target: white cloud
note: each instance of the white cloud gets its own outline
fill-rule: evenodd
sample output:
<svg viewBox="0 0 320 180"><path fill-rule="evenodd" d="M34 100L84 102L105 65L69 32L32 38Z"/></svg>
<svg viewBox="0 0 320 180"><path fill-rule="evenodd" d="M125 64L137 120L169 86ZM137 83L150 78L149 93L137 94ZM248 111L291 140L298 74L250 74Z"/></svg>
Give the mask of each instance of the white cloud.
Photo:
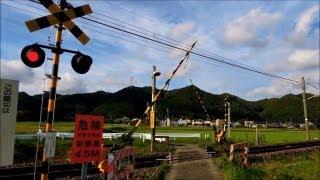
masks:
<svg viewBox="0 0 320 180"><path fill-rule="evenodd" d="M57 93L62 94L69 94L80 93L84 93L88 92L88 84L89 82L82 79L80 75L73 73L66 72L60 74L61 79L58 83ZM47 82L50 83L50 81Z"/></svg>
<svg viewBox="0 0 320 180"><path fill-rule="evenodd" d="M320 51L316 49L298 49L284 55L288 57L279 59L277 62L266 65L265 69L269 72L286 72L291 71L302 70L306 71L318 67L320 62L320 58L319 55Z"/></svg>
<svg viewBox="0 0 320 180"><path fill-rule="evenodd" d="M19 86L19 91L24 91L31 94L41 93L42 90L43 80L41 77L43 77L44 73L43 68L45 66L38 68L30 68L23 64L21 60L1 60L1 78L4 78L18 80L20 85Z"/></svg>
<svg viewBox="0 0 320 180"><path fill-rule="evenodd" d="M271 80L269 85L261 86L247 92L246 96L250 98L257 96L268 97L280 97L287 94L291 93L296 94L301 93L301 87L300 83L299 83L302 76L306 78L305 79L306 83L312 83L319 82L319 72L317 71L309 71L311 72L306 72L300 73L296 72L288 74L287 78L292 79L298 81L297 83L290 83L282 81L275 79ZM308 93L318 94L319 92L317 89L313 88L307 84L306 85L306 89ZM315 86L319 86L316 83Z"/></svg>
<svg viewBox="0 0 320 180"><path fill-rule="evenodd" d="M21 62L23 61L17 60L9 60L11 61L5 60L1 60L1 78L4 78L17 80L22 83L30 83L32 82L34 77L35 77L35 73L33 69L29 68L26 68L28 67Z"/></svg>
<svg viewBox="0 0 320 180"><path fill-rule="evenodd" d="M270 36L266 35L261 36L261 32L271 28L278 23L282 16L280 13L268 13L264 12L259 8L255 8L257 9L252 9L249 13L243 16L239 17L226 25L223 39L224 39L225 43L230 45L243 44L250 46L256 47L260 47L264 46L268 44L270 40Z"/></svg>
<svg viewBox="0 0 320 180"><path fill-rule="evenodd" d="M303 69L317 67L319 64L319 50L297 50L291 54L288 59L289 64L292 68L299 69Z"/></svg>
<svg viewBox="0 0 320 180"><path fill-rule="evenodd" d="M304 11L299 17L296 23L293 31L290 36L289 35L288 41L300 46L303 45L305 45L307 42L307 37L309 32L310 32L312 24L319 14L320 7L319 5L315 5L310 8Z"/></svg>
<svg viewBox="0 0 320 180"><path fill-rule="evenodd" d="M174 37L173 38L177 39L181 40L179 39L185 38L189 36L188 34L192 32L194 29L194 23L192 22L185 22L183 23L182 23L175 25L172 29L170 34Z"/></svg>

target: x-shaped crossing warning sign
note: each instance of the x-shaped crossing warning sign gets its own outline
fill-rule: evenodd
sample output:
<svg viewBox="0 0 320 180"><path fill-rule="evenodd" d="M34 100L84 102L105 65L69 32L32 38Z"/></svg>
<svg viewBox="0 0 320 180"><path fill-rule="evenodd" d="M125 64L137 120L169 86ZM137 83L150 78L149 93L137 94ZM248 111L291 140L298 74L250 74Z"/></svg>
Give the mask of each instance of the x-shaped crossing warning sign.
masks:
<svg viewBox="0 0 320 180"><path fill-rule="evenodd" d="M92 13L92 11L89 5L88 4L67 10L60 10L59 6L56 4L51 0L39 0L42 5L47 8L50 13L52 13L51 15L45 16L25 22L30 32L36 31L59 23L63 23L64 27L66 27L82 44L86 44L90 39L71 19L72 19L86 15Z"/></svg>

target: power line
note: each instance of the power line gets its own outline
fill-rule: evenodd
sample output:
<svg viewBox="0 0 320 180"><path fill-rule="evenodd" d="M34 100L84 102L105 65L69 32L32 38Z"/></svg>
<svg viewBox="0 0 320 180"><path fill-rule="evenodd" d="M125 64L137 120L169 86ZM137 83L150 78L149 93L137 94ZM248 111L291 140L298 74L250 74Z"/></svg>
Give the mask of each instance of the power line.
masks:
<svg viewBox="0 0 320 180"><path fill-rule="evenodd" d="M189 48L190 46L180 41L178 41L170 37L161 35L161 34L153 32L144 28L139 27L126 22L109 16L98 12L93 12L96 14L98 14L105 17L121 23L126 24L135 28L151 33L151 35L147 35L167 42L171 42L175 43L175 45L183 46L185 48ZM246 66L252 68L254 68L237 61L227 58L212 52L195 47L194 49L199 51L203 53L204 54L216 56L222 58L226 60L233 61L231 62L242 64L240 65ZM107 22L114 24L116 23L114 23L98 17L96 16L90 15L90 16L101 20ZM128 28L128 29L132 29L125 26L124 25L116 24L116 25ZM135 30L132 31L138 32L144 34L143 32ZM156 36L164 37L162 38L160 38ZM164 38L166 39L163 39ZM166 40L167 39L169 40Z"/></svg>
<svg viewBox="0 0 320 180"><path fill-rule="evenodd" d="M294 80L269 73L256 70L242 66L229 62L215 58L195 52L191 52L192 54L205 58L220 62L226 64L243 69L254 72L264 75L268 76L285 80L298 83L300 82L296 80ZM89 18L84 17L80 17L82 18L92 22L112 28L123 32L137 36L151 41L156 42L160 44L168 46L179 50L187 52L187 50L170 44L146 37L129 31L116 27L109 25L105 23L100 22Z"/></svg>
<svg viewBox="0 0 320 180"><path fill-rule="evenodd" d="M131 24L113 17L106 15L103 13L95 11L94 13L105 17L121 23L121 24L117 24L98 17L97 16L89 15L89 16L118 26L124 27L126 28L145 35L150 36L153 38L155 38L159 39L163 41L170 42L172 43L173 41L175 44L175 46L182 46L185 48L190 48L190 46L180 41L178 41L170 37L164 36L158 33L153 32L144 28L137 26ZM247 65L237 61L235 61L229 58L224 57L215 53L210 52L206 50L203 50L199 48L195 47L194 49L199 51L206 55L211 55L219 57L225 60L232 61L230 62L241 64L239 65L245 66L252 69L259 71L259 70L252 66ZM125 26L123 24L126 24L135 28L138 29L142 30L146 32L151 33L151 35L141 32ZM41 3L34 0L29 0L32 2L36 3L41 4ZM160 38L156 36L164 37L162 38Z"/></svg>
<svg viewBox="0 0 320 180"><path fill-rule="evenodd" d="M271 73L264 72L246 65L240 65L230 62L227 61L216 58L211 57L206 54L203 53L201 54L197 52L193 52L191 53L208 59L209 59L230 65L236 67L240 68L257 73L268 76L281 79L292 82L299 83L299 81L271 74ZM160 44L186 52L186 49L176 46L178 45L173 45L168 43L153 39L139 34L135 33L104 23L88 18L84 17L80 17L82 18L98 24L106 26L117 30L120 31L146 39ZM111 18L122 23L124 23L139 29L155 34L154 32L138 27L117 19L115 18ZM156 34L169 39L176 42L180 42L170 38L166 37L159 34ZM96 13L109 18L111 17L100 13ZM217 56L225 59L225 57L215 54ZM40 4L40 3L33 0L29 0L31 1ZM101 18L92 16L93 17L102 20ZM142 32L134 30L136 32L142 33ZM187 46L183 44L186 48L190 46ZM112 24L119 25L119 24L112 23ZM230 60L231 59L227 59L227 60ZM129 29L133 30L130 28L129 28Z"/></svg>
<svg viewBox="0 0 320 180"><path fill-rule="evenodd" d="M216 58L211 57L207 55L198 53L199 52L190 52L193 53L195 55L208 59L219 62L225 64L242 69L253 72L268 76L280 79L287 81L298 83L300 83L300 82L295 80L283 77L269 73L258 70L243 66L233 63L223 60ZM173 48L186 52L187 50L183 48L167 43L157 40L138 34L127 30L122 29L118 27L112 26L108 24L104 23L88 18L82 17L82 18L95 23L114 29L118 30L119 31L124 32L128 34L136 36L150 41ZM317 87L311 84L308 84L317 89L319 89ZM31 0L30 1L38 3L38 2Z"/></svg>

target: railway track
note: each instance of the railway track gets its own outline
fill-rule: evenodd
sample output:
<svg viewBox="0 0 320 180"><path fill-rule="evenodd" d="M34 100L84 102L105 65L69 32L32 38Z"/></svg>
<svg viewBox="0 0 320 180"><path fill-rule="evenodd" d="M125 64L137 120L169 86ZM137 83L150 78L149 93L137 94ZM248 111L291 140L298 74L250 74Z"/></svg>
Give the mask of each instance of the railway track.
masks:
<svg viewBox="0 0 320 180"><path fill-rule="evenodd" d="M307 149L305 148L311 149L315 149L320 148L320 142L319 140L317 141L306 141L293 143L285 144L281 144L265 146L255 146L249 147L249 154L255 154L272 153L277 152L294 150L301 149Z"/></svg>
<svg viewBox="0 0 320 180"><path fill-rule="evenodd" d="M80 163L76 164L55 164L49 165L49 179L53 179L80 176L81 172L82 165L83 164ZM34 166L26 166L28 167L0 168L0 179L33 179L34 175ZM144 157L139 157L135 159L135 169L140 169L150 167L159 166L161 162L156 160L159 159L167 157L164 155L158 155L160 156ZM99 175L100 172L98 168L90 163L89 162L88 169L88 175ZM45 172L45 166L41 165L37 166L35 175L36 179L39 179L42 172Z"/></svg>
<svg viewBox="0 0 320 180"><path fill-rule="evenodd" d="M260 161L262 160L271 159L277 156L286 155L295 155L303 153L305 153L313 151L320 151L320 141L313 141L311 142L302 142L287 144L282 144L270 146L266 146L254 147L249 148L249 154L248 159L249 157L249 162Z"/></svg>
<svg viewBox="0 0 320 180"><path fill-rule="evenodd" d="M249 156L263 156L289 153L291 152L295 153L312 151L313 150L320 150L320 140L316 140L318 141L304 141L291 143L281 144L270 145L260 146L249 146ZM224 154L229 154L230 152L230 148L226 147L217 149L212 148L214 147L207 146L205 151L208 155L212 157L216 157L220 156ZM237 154L241 154L243 150L243 148L239 149L235 149L235 153Z"/></svg>
<svg viewBox="0 0 320 180"><path fill-rule="evenodd" d="M285 144L281 144L265 146L253 146L249 147L249 155L250 159L267 156L279 154L283 154L305 152L313 150L320 150L320 140L308 142L307 141ZM186 150L187 151L182 151L170 157L164 155L148 157L139 157L135 159L135 168L138 169L157 166L161 164L161 160L160 162L159 159L174 163L197 160L206 159L211 157L198 151ZM49 178L54 179L64 177L72 177L80 175L81 171L82 164L54 164L49 166ZM0 168L0 179L32 179L34 175L34 166L29 166L27 167L4 168ZM89 164L88 170L88 174L99 174L100 172L96 166ZM40 177L40 173L45 172L45 166L39 165L36 172L36 178ZM214 154L230 153L225 149L217 151L212 151L213 155ZM236 150L240 153L242 151Z"/></svg>
<svg viewBox="0 0 320 180"><path fill-rule="evenodd" d="M172 163L184 162L187 161L198 160L210 158L210 157L206 155L201 153L198 151L183 151L176 154L177 155L172 155L170 160L168 160Z"/></svg>

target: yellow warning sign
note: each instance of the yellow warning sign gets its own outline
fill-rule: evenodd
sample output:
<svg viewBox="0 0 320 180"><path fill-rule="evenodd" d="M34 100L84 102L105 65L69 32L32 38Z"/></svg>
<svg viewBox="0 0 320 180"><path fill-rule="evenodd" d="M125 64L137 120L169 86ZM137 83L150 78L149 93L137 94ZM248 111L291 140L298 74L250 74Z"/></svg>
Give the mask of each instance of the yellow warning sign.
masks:
<svg viewBox="0 0 320 180"><path fill-rule="evenodd" d="M154 111L150 111L150 117L149 115L150 119L150 128L154 128L155 124L155 115Z"/></svg>

